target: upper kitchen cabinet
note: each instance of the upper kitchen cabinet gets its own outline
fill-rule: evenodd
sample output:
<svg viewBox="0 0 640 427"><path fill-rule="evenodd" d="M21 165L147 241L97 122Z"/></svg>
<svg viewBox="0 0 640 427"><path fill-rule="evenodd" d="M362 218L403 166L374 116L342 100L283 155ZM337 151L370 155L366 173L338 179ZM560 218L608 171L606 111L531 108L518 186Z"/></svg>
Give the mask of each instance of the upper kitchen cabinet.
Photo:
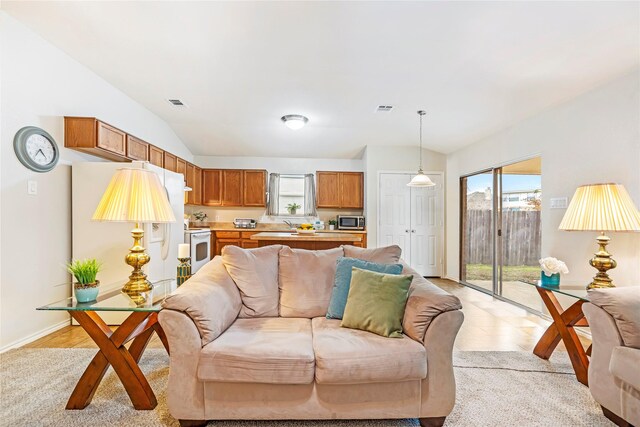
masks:
<svg viewBox="0 0 640 427"><path fill-rule="evenodd" d="M235 170L230 169L226 170L222 170L222 206L243 206L243 170Z"/></svg>
<svg viewBox="0 0 640 427"><path fill-rule="evenodd" d="M266 207L266 183L267 175L266 170L244 170L243 181L244 179L243 194L243 205L250 207Z"/></svg>
<svg viewBox="0 0 640 427"><path fill-rule="evenodd" d="M317 197L317 208L348 209L364 209L364 178L362 172L346 172L316 171Z"/></svg>
<svg viewBox="0 0 640 427"><path fill-rule="evenodd" d="M170 171L175 172L177 171L177 156L174 155L166 151L164 153L164 168Z"/></svg>
<svg viewBox="0 0 640 427"><path fill-rule="evenodd" d="M187 162L184 160L180 158L177 158L176 163L176 172L184 175L186 181L186 166Z"/></svg>
<svg viewBox="0 0 640 427"><path fill-rule="evenodd" d="M186 163L185 179L188 187L192 188L192 191L187 193L187 204L198 205L202 205L202 170L194 165L189 163Z"/></svg>
<svg viewBox="0 0 640 427"><path fill-rule="evenodd" d="M202 172L202 197L201 204L207 206L222 206L222 170L204 169Z"/></svg>
<svg viewBox="0 0 640 427"><path fill-rule="evenodd" d="M65 117L65 147L85 152L103 158L116 161L122 161L127 160L126 154L126 133L108 124L91 117Z"/></svg>
<svg viewBox="0 0 640 427"><path fill-rule="evenodd" d="M149 144L137 138L127 134L126 141L126 155L128 159L133 160L144 161L148 161L149 153Z"/></svg>
<svg viewBox="0 0 640 427"><path fill-rule="evenodd" d="M154 165L160 167L164 167L164 151L161 149L150 144L149 149L149 162Z"/></svg>

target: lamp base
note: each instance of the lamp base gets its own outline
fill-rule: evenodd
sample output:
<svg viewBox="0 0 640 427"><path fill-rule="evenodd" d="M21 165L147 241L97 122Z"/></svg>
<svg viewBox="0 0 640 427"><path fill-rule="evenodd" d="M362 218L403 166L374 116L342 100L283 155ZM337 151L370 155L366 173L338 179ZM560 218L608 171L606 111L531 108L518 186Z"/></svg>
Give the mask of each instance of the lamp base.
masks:
<svg viewBox="0 0 640 427"><path fill-rule="evenodd" d="M598 270L598 272L591 283L587 287L587 289L600 288L606 288L615 287L611 278L608 276L607 271L616 267L617 263L611 256L611 254L607 252L606 247L610 240L611 239L603 233L596 239L600 249L594 254L595 256L589 262L590 265Z"/></svg>
<svg viewBox="0 0 640 427"><path fill-rule="evenodd" d="M151 291L152 287L151 283L147 280L147 276L143 272L142 267L150 261L150 256L145 252L145 248L141 244L141 240L144 235L144 231L136 223L136 227L131 232L134 242L129 252L125 257L125 262L129 265L133 267L133 271L129 278L129 280L122 289L132 300L138 304L146 302L146 297L143 293Z"/></svg>

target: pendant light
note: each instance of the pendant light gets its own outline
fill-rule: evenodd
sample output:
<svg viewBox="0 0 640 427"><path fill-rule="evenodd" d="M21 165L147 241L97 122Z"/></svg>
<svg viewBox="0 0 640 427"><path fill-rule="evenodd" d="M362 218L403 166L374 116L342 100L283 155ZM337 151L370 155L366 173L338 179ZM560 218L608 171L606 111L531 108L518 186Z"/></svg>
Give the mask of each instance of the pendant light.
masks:
<svg viewBox="0 0 640 427"><path fill-rule="evenodd" d="M416 174L406 186L413 187L429 187L435 185L426 174L424 174L422 167L422 122L423 116L427 113L423 110L416 111L419 116L420 124L420 163L417 175Z"/></svg>

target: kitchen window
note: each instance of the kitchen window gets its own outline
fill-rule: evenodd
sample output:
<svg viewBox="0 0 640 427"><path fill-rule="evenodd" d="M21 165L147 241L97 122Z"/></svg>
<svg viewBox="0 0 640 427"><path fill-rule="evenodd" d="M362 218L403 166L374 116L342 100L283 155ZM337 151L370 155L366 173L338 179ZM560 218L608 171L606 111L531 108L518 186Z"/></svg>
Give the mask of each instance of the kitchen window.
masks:
<svg viewBox="0 0 640 427"><path fill-rule="evenodd" d="M315 183L313 174L281 174L271 173L269 181L269 194L268 215L275 216L316 216L315 197Z"/></svg>

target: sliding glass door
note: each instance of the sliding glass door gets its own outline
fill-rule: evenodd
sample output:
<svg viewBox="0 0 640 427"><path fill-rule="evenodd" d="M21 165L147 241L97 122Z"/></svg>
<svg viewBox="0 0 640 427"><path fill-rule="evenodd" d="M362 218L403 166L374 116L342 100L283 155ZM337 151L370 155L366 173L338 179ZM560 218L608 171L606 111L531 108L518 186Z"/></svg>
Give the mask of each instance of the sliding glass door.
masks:
<svg viewBox="0 0 640 427"><path fill-rule="evenodd" d="M460 276L463 283L534 309L539 309L539 299L535 293L535 289L522 282L526 280L538 280L540 273L538 260L541 256L541 166L540 157L531 159L496 168L467 176L461 178L461 238L460 255L461 267Z"/></svg>

